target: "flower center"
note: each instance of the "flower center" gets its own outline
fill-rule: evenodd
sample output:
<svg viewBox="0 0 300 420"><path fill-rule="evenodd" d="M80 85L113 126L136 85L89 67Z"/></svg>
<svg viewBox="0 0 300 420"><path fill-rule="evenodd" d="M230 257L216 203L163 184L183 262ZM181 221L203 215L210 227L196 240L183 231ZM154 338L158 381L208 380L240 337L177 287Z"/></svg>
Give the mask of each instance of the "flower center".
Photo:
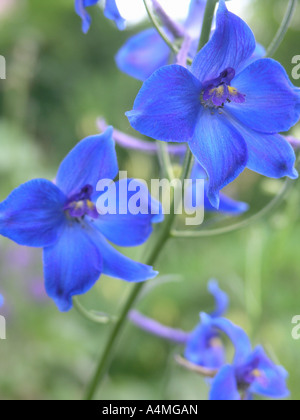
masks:
<svg viewBox="0 0 300 420"><path fill-rule="evenodd" d="M235 76L235 70L232 68L228 68L222 72L218 78L209 81L204 83L203 89L201 93L201 101L202 105L206 108L213 109L218 109L223 108L226 103L234 102L237 103L245 103L245 95L241 93L235 88L230 85L231 82Z"/></svg>
<svg viewBox="0 0 300 420"><path fill-rule="evenodd" d="M87 185L82 188L80 192L71 196L64 207L64 211L72 218L81 219L85 217L85 216L89 216L94 219L98 218L98 214L95 204L91 201L91 197L93 190L92 185Z"/></svg>

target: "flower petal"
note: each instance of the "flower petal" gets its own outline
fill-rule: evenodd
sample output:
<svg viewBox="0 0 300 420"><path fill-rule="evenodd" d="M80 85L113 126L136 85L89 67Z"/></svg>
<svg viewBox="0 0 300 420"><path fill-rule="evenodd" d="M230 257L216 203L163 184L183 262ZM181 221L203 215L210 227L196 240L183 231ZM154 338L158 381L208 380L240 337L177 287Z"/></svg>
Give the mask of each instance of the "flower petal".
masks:
<svg viewBox="0 0 300 420"><path fill-rule="evenodd" d="M170 55L170 50L169 48L159 35L155 29L151 28L141 32L128 39L127 41L119 51L115 57L117 65L121 71L139 80L144 81L153 74L153 72L163 66L168 64L168 60Z"/></svg>
<svg viewBox="0 0 300 420"><path fill-rule="evenodd" d="M215 307L216 305L215 311L210 314L210 316L214 318L219 317L225 314L227 311L229 303L229 299L227 294L219 288L219 286L217 280L213 279L211 279L208 284L208 290L213 296L215 300Z"/></svg>
<svg viewBox="0 0 300 420"><path fill-rule="evenodd" d="M281 367L276 365L269 359L264 350L261 346L258 346L247 360L246 364L252 365L250 364L254 361L257 363L256 370L258 372L257 377L250 387L249 392L265 396L272 398L285 398L289 396L289 390L287 389L286 382L287 374L285 370Z"/></svg>
<svg viewBox="0 0 300 420"><path fill-rule="evenodd" d="M220 0L219 6L217 14L216 29L210 40L200 51L194 59L191 70L194 75L202 82L203 82L219 77L220 73L228 68L232 68L237 72L238 68L243 65L244 62L250 58L254 51L256 45L254 36L251 30L245 22L237 16L227 10L224 0Z"/></svg>
<svg viewBox="0 0 300 420"><path fill-rule="evenodd" d="M115 22L119 30L124 30L125 28L125 19L121 16L117 6L115 0L106 0L106 2L104 12L105 17Z"/></svg>
<svg viewBox="0 0 300 420"><path fill-rule="evenodd" d="M300 116L300 89L294 87L291 83L284 68L277 62L271 59L259 59L254 62L234 78L231 85L247 97L244 103L236 103L232 102L226 106L227 111L232 115L240 122L250 128L261 132L271 134L289 130L292 126L296 124Z"/></svg>
<svg viewBox="0 0 300 420"><path fill-rule="evenodd" d="M81 17L82 21L82 32L87 33L90 27L91 23L91 18L89 14L86 10L85 8L97 4L99 0L75 0L75 10L77 14Z"/></svg>
<svg viewBox="0 0 300 420"><path fill-rule="evenodd" d="M190 149L209 176L208 195L208 199L214 207L218 209L219 205L219 191L229 183L233 181L244 169L247 163L247 149L246 144L243 138L233 126L229 124L223 114L212 115L209 111L204 110L199 118L193 138L189 143Z"/></svg>
<svg viewBox="0 0 300 420"><path fill-rule="evenodd" d="M158 272L154 271L150 266L134 261L123 255L111 246L99 232L95 238L94 236L94 241L98 247L99 251L101 254L103 261L103 274L116 278L130 282L142 282L149 279L153 278L157 276Z"/></svg>
<svg viewBox="0 0 300 420"><path fill-rule="evenodd" d="M248 157L247 168L248 168L265 176L273 178L279 178L287 176L293 179L298 178L298 173L294 167L296 158L295 153L292 147L284 137L279 135L265 134L252 130L232 119L229 121L240 133L243 137L247 145L248 153Z"/></svg>
<svg viewBox="0 0 300 420"><path fill-rule="evenodd" d="M186 346L184 355L186 359L195 364L205 367L209 369L217 369L224 365L225 361L225 350L223 346L218 333L216 329L211 326L210 322L201 322L194 330L190 335Z"/></svg>
<svg viewBox="0 0 300 420"><path fill-rule="evenodd" d="M212 327L218 329L226 334L234 346L235 350L234 364L239 364L244 362L247 357L251 354L251 344L249 339L246 333L239 327L235 325L228 320L224 318L213 318L206 314L201 313L201 318L203 323L210 322Z"/></svg>
<svg viewBox="0 0 300 420"><path fill-rule="evenodd" d="M200 36L203 21L206 3L206 0L191 0L190 4L187 18L184 24L184 26L187 32L192 39L198 40Z"/></svg>
<svg viewBox="0 0 300 420"><path fill-rule="evenodd" d="M3 306L4 302L4 299L2 295L0 293L0 307Z"/></svg>
<svg viewBox="0 0 300 420"><path fill-rule="evenodd" d="M104 198L115 207L113 212L109 212L105 215L100 203L101 195L97 203L97 209L99 213L99 217L93 221L94 226L110 241L119 246L135 246L143 244L149 237L152 232L152 223L161 222L163 219L162 208L161 204L150 196L147 186L137 180L131 179L122 179L114 184L114 188L107 193ZM131 199L136 204L140 212L136 214L131 207ZM136 195L136 201L134 198Z"/></svg>
<svg viewBox="0 0 300 420"><path fill-rule="evenodd" d="M56 184L65 194L69 196L80 191L85 185L90 185L95 189L99 180L106 178L113 180L118 172L118 167L115 146L112 136L113 129L110 126L103 134L89 137L78 143L75 147L66 157L60 165L56 179Z"/></svg>
<svg viewBox="0 0 300 420"><path fill-rule="evenodd" d="M72 296L82 294L88 291L95 283L98 279L102 271L102 260L101 255L97 247L92 240L93 234L88 226L83 227L80 223L75 222L66 225L64 230L58 241L53 246L45 248L43 256L44 260L44 266L45 286L47 293L55 302L59 310L64 312L70 310L72 306Z"/></svg>
<svg viewBox="0 0 300 420"><path fill-rule="evenodd" d="M249 210L249 206L246 202L237 201L231 198L224 194L220 193L219 197L220 197L219 209L218 210L219 212L227 214L234 216L238 216L244 213ZM208 200L205 195L205 210L209 212L210 211L216 211L216 209L210 204L209 200Z"/></svg>
<svg viewBox="0 0 300 420"><path fill-rule="evenodd" d="M209 399L212 401L237 401L241 399L238 390L237 380L236 382L234 367L227 365L221 369L212 382L212 386Z"/></svg>
<svg viewBox="0 0 300 420"><path fill-rule="evenodd" d="M143 85L135 101L133 110L126 113L132 127L143 134L156 139L165 141L186 142L192 137L199 112L201 108L200 98L201 88L201 84L188 70L181 66L177 65L165 66L156 71Z"/></svg>
<svg viewBox="0 0 300 420"><path fill-rule="evenodd" d="M63 210L66 199L64 195L52 182L42 179L36 179L21 185L10 194L7 199L0 204L0 234L12 240L21 245L36 247L42 247L50 245L56 241L66 220Z"/></svg>

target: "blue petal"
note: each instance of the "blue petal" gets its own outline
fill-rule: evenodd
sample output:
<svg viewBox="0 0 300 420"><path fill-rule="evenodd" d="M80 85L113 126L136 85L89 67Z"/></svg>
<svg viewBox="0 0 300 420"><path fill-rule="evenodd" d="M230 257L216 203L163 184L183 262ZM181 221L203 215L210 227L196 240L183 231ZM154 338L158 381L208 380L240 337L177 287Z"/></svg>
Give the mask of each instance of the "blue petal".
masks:
<svg viewBox="0 0 300 420"><path fill-rule="evenodd" d="M249 210L249 206L247 203L243 202L237 201L229 197L224 194L220 193L219 197L220 197L219 209L218 210L219 212L232 215L233 216L238 216L245 212ZM207 212L211 211L216 211L216 210L210 203L206 196L205 195L205 200L204 205Z"/></svg>
<svg viewBox="0 0 300 420"><path fill-rule="evenodd" d="M243 65L253 54L256 45L254 36L251 30L244 21L237 16L227 10L224 0L220 0L217 16L216 29L211 39L196 56L193 62L191 70L194 75L202 82L210 80L219 76L221 72L228 68L232 68L237 72L239 67Z"/></svg>
<svg viewBox="0 0 300 420"><path fill-rule="evenodd" d="M208 195L208 199L215 208L219 208L219 191L229 183L233 181L244 169L246 165L248 157L246 144L243 138L233 126L228 123L224 115L212 115L208 110L203 110L197 124L193 139L189 143L192 152L198 161L205 170L209 176Z"/></svg>
<svg viewBox="0 0 300 420"><path fill-rule="evenodd" d="M94 222L95 227L110 241L120 246L133 246L140 245L146 241L152 232L152 223L161 222L163 219L162 208L159 202L158 202L151 197L146 186L141 184L139 181L130 179L123 179L114 184L116 189L111 190L104 197L115 205L116 215L111 212L105 215L98 204L97 208L100 215ZM138 206L141 210L141 213L135 214L131 212L128 204L135 194L138 194L139 199ZM130 189L135 191L128 191Z"/></svg>
<svg viewBox="0 0 300 420"><path fill-rule="evenodd" d="M193 167L191 174L191 178L194 182L189 186L187 192L185 196L185 204L186 208L191 208L191 205L194 209L199 203L199 196L201 205L202 204L201 199L203 196L203 186L201 183L200 186L194 181L198 179L206 179L207 175L206 173L199 163L196 162ZM221 193L220 194L220 200L219 207L218 211L224 213L232 215L239 215L245 212L249 209L249 205L246 203L237 201ZM216 208L212 206L207 196L207 182L205 182L204 187L204 208L206 212L217 212ZM198 191L199 187L202 190Z"/></svg>
<svg viewBox="0 0 300 420"><path fill-rule="evenodd" d="M164 66L158 70L145 82L138 95L135 101L133 110L126 113L132 127L143 134L159 140L167 141L186 142L192 137L197 119L201 106L200 100L201 86L199 82L188 70L181 66L177 65Z"/></svg>
<svg viewBox="0 0 300 420"><path fill-rule="evenodd" d="M227 294L219 288L218 282L214 279L211 279L208 284L208 291L212 294L215 299L215 303L216 307L215 311L210 314L210 316L214 318L219 317L225 314L227 311L229 303L229 299Z"/></svg>
<svg viewBox="0 0 300 420"><path fill-rule="evenodd" d="M247 357L251 354L251 344L249 339L246 333L239 327L238 327L225 318L213 318L206 314L201 314L202 322L210 322L212 327L216 328L225 333L231 341L234 346L235 350L234 364L236 365L244 362Z"/></svg>
<svg viewBox="0 0 300 420"><path fill-rule="evenodd" d="M203 20L205 9L206 4L206 0L191 0L189 8L189 10L187 18L184 24L184 26L188 34L194 39L198 40L200 36Z"/></svg>
<svg viewBox="0 0 300 420"><path fill-rule="evenodd" d="M2 295L0 293L0 307L3 306L4 302L4 299Z"/></svg>
<svg viewBox="0 0 300 420"><path fill-rule="evenodd" d="M12 240L21 245L36 247L42 247L50 245L56 241L66 220L63 210L66 199L64 195L52 182L42 179L35 179L20 186L11 193L6 200L0 204L0 234Z"/></svg>
<svg viewBox="0 0 300 420"><path fill-rule="evenodd" d="M186 359L195 364L211 369L217 369L221 367L225 362L225 350L223 346L218 333L216 329L211 326L210 322L201 322L190 335L186 346L184 355Z"/></svg>
<svg viewBox="0 0 300 420"><path fill-rule="evenodd" d="M253 361L257 361L256 369L260 372L261 376L258 376L255 381L251 385L249 390L250 392L272 398L285 398L289 396L289 391L286 385L287 374L285 370L281 367L276 365L270 360L261 346L258 346L251 355L246 362L245 365L249 364L250 366Z"/></svg>
<svg viewBox="0 0 300 420"><path fill-rule="evenodd" d="M149 279L153 278L157 276L158 272L153 271L152 267L132 260L126 257L119 252L110 245L100 233L94 237L94 241L98 248L103 260L103 274L130 282L142 282Z"/></svg>
<svg viewBox="0 0 300 420"><path fill-rule="evenodd" d="M106 0L106 2L104 12L105 17L115 22L119 30L121 30L125 29L125 19L121 16L117 6L115 0Z"/></svg>
<svg viewBox="0 0 300 420"><path fill-rule="evenodd" d="M209 398L212 402L213 400L218 401L237 401L241 399L238 391L238 387L237 382L235 376L235 371L232 366L226 365L219 372L214 379L212 385Z"/></svg>
<svg viewBox="0 0 300 420"><path fill-rule="evenodd" d="M75 10L77 14L81 17L82 21L82 32L87 33L90 27L91 23L91 18L85 8L97 4L99 0L75 0Z"/></svg>
<svg viewBox="0 0 300 420"><path fill-rule="evenodd" d="M98 279L102 271L102 260L101 255L97 247L92 240L92 233L90 236L88 226L83 227L79 222L70 222L70 224L66 225L64 231L55 245L45 248L43 257L44 261L44 266L45 286L47 293L55 302L60 311L68 311L72 306L72 296L82 294L88 291L95 283Z"/></svg>
<svg viewBox="0 0 300 420"><path fill-rule="evenodd" d="M261 59L254 62L233 79L232 84L238 91L246 95L245 103L239 104L232 102L226 106L227 111L243 124L252 129L265 133L271 134L289 130L292 126L296 124L300 116L300 89L295 88L291 83L284 68L277 62L271 59Z"/></svg>
<svg viewBox="0 0 300 420"><path fill-rule="evenodd" d="M230 121L240 133L243 137L247 145L248 153L248 159L247 166L248 168L265 176L273 178L279 178L287 176L293 179L298 178L298 173L294 167L296 158L293 148L285 138L279 135L265 134L252 130L231 119Z"/></svg>
<svg viewBox="0 0 300 420"><path fill-rule="evenodd" d="M167 65L170 54L169 48L159 35L155 29L151 28L141 32L128 39L127 41L119 51L116 56L116 62L120 70L129 75L139 80L144 81L151 76L154 71L165 65Z"/></svg>
<svg viewBox="0 0 300 420"><path fill-rule="evenodd" d="M69 196L80 191L85 185L91 185L94 189L100 179L114 179L118 172L118 167L115 146L112 136L113 129L110 126L103 134L89 137L81 141L75 147L66 157L60 165L56 179L57 185L65 194Z"/></svg>

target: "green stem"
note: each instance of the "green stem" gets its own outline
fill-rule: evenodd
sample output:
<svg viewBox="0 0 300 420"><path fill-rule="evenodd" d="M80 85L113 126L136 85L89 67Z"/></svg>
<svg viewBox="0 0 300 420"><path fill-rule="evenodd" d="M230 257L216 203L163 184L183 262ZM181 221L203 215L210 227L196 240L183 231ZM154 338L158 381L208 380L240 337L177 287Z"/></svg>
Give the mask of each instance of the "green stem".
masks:
<svg viewBox="0 0 300 420"><path fill-rule="evenodd" d="M113 356L114 350L118 342L118 339L126 323L128 313L136 301L145 283L139 283L134 286L130 295L124 306L118 319L114 325L110 334L106 345L95 372L88 386L85 398L87 400L93 399L97 388L100 384L105 376L110 363ZM173 198L170 213L166 218L164 222L156 233L151 243L153 244L147 257L145 262L149 265L153 265L170 236L170 234L175 217L175 203ZM188 178L193 164L193 156L188 148L185 156L181 178L181 188L183 188L184 180ZM206 43L209 39L211 29L205 21L205 16L203 25L204 35L201 35L201 39ZM143 0L150 19L158 31L160 29L147 4L146 0ZM215 5L217 0L208 0L207 7L211 5L212 1ZM159 32L162 38L168 43L168 40L166 40L163 33ZM170 45L171 49L175 52L173 45ZM211 25L213 20L209 19Z"/></svg>
<svg viewBox="0 0 300 420"><path fill-rule="evenodd" d="M105 314L101 315L100 314L98 315L91 312L84 308L79 301L77 297L73 297L73 305L74 307L77 311L81 315L86 319L94 323L103 324L107 323L113 320L113 317L110 316Z"/></svg>
<svg viewBox="0 0 300 420"><path fill-rule="evenodd" d="M157 141L158 153L159 160L161 168L165 171L165 174L167 178L171 181L175 178L171 160L170 155L168 150L168 146L165 142Z"/></svg>
<svg viewBox="0 0 300 420"><path fill-rule="evenodd" d="M266 53L266 57L272 57L275 53L280 45L289 27L295 11L296 9L297 4L297 0L289 0L289 1L285 15L279 28L273 40L268 48Z"/></svg>
<svg viewBox="0 0 300 420"><path fill-rule="evenodd" d="M148 16L152 24L156 29L160 36L174 53L177 54L178 54L179 50L172 42L167 36L161 28L156 18L152 12L150 8L147 3L147 0L143 0Z"/></svg>
<svg viewBox="0 0 300 420"><path fill-rule="evenodd" d="M246 219L232 225L227 226L220 228L206 230L192 231L182 231L174 230L170 232L173 237L189 238L210 237L235 231L246 227L262 218L279 205L283 200L290 189L294 183L294 180L288 179L284 184L281 191L260 211L252 216Z"/></svg>
<svg viewBox="0 0 300 420"><path fill-rule="evenodd" d="M130 310L136 301L145 283L139 283L134 286L131 293L122 310L121 313L110 334L104 351L94 375L88 387L85 398L87 400L92 400L98 386L101 382L106 374L109 365L113 355L114 350L117 344L118 340L117 340L126 322L127 316ZM153 243L146 261L146 265L153 265L170 236L171 229L175 216L175 205L173 200L170 213L163 224L160 230L158 230L152 243ZM193 161L191 152L188 150L186 154L181 180L183 180L188 176L191 169L192 161Z"/></svg>
<svg viewBox="0 0 300 420"><path fill-rule="evenodd" d="M214 15L215 8L218 1L219 0L207 0L204 17L202 29L199 44L198 50L201 50L209 40L210 36L211 28Z"/></svg>

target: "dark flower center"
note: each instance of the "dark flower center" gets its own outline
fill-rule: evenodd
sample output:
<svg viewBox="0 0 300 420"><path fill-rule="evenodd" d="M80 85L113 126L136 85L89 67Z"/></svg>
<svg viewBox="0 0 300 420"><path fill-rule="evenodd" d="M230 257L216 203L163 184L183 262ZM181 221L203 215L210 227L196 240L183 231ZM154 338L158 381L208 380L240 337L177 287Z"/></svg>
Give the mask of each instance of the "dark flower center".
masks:
<svg viewBox="0 0 300 420"><path fill-rule="evenodd" d="M201 101L202 105L206 108L212 109L218 109L223 108L226 103L234 102L237 103L245 103L245 95L241 93L235 88L230 85L231 82L235 76L235 70L232 68L228 68L220 74L218 78L205 82L201 94Z"/></svg>
<svg viewBox="0 0 300 420"><path fill-rule="evenodd" d="M86 185L81 189L79 193L77 193L71 196L64 207L64 211L72 218L81 219L88 216L94 219L98 218L98 213L95 204L91 200L91 196L93 192L93 187L90 185Z"/></svg>

